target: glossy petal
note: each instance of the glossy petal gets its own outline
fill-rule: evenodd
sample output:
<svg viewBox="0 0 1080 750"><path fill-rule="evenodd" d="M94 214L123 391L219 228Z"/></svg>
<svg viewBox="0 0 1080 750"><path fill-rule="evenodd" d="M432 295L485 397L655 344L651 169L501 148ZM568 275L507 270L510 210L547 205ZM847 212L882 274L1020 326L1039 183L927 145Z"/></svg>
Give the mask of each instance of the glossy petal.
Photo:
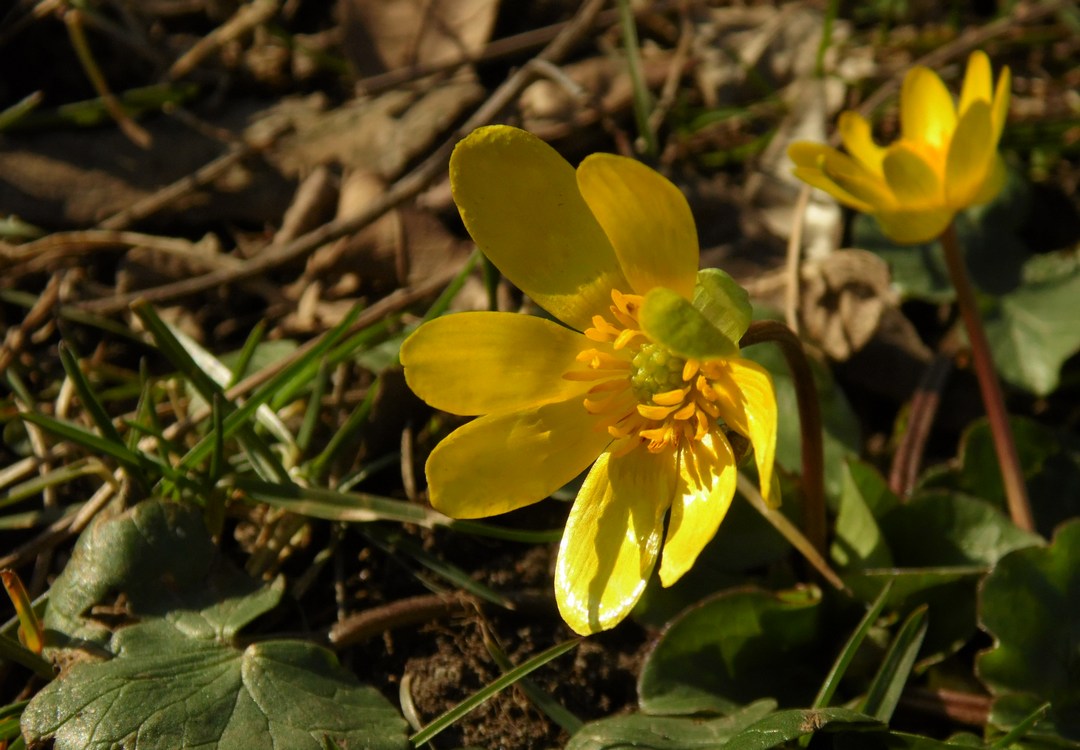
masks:
<svg viewBox="0 0 1080 750"><path fill-rule="evenodd" d="M722 433L714 432L705 436L702 440L692 443L682 452L674 500L672 504L666 539L664 543L659 574L663 586L670 586L692 567L704 546L713 538L732 502L736 485L737 469L731 447Z"/></svg>
<svg viewBox="0 0 1080 750"><path fill-rule="evenodd" d="M599 458L583 484L569 516L559 552L555 576L556 599L563 618L576 633L586 635L613 627L625 617L641 596L658 556L663 530L663 517L671 500L675 485L675 456L669 451L654 455L640 448L620 457L612 457L606 453Z"/></svg>
<svg viewBox="0 0 1080 750"><path fill-rule="evenodd" d="M890 147L883 161L883 169L886 181L898 204L906 208L940 204L944 196L943 186L940 178L932 166L925 161L914 149L908 147L902 142Z"/></svg>
<svg viewBox="0 0 1080 750"><path fill-rule="evenodd" d="M948 152L946 166L946 203L956 209L971 205L991 173L997 156L991 120L991 109L988 101L979 100L972 103L960 119Z"/></svg>
<svg viewBox="0 0 1080 750"><path fill-rule="evenodd" d="M919 66L909 70L903 82L900 97L902 139L927 143L939 149L945 149L956 124L956 112L951 95L937 74L927 68Z"/></svg>
<svg viewBox="0 0 1080 750"><path fill-rule="evenodd" d="M962 118L965 112L976 102L983 102L990 105L993 94L993 86L991 64L987 55L981 51L975 51L969 57L962 88L958 109L958 114Z"/></svg>
<svg viewBox="0 0 1080 750"><path fill-rule="evenodd" d="M548 320L519 314L490 312L472 312L444 316L422 325L402 345L400 355L408 385L422 399L435 408L456 414L469 416L498 412L517 411L584 394L595 382L570 381L561 377L566 371L583 369L576 361L577 353L594 345L582 335Z"/></svg>
<svg viewBox="0 0 1080 750"><path fill-rule="evenodd" d="M692 295L698 266L699 252L695 224L688 203L680 190L656 171L635 160L609 154L595 154L586 158L577 169L577 182L582 196L610 240L625 276L636 294L644 294L654 287L666 287L689 299Z"/></svg>
<svg viewBox="0 0 1080 750"><path fill-rule="evenodd" d="M859 113L852 111L845 111L840 115L838 127L844 146L852 157L863 164L867 169L879 178L883 178L882 163L886 150L875 143L873 139L869 122Z"/></svg>
<svg viewBox="0 0 1080 750"><path fill-rule="evenodd" d="M487 415L462 426L437 445L427 461L426 469L431 503L437 510L456 518L479 518L503 513L541 500L580 474L612 440L605 431L596 428L596 418L585 410L581 400L576 398L516 413Z"/></svg>
<svg viewBox="0 0 1080 750"><path fill-rule="evenodd" d="M767 503L772 493L772 478L776 444L778 415L775 391L770 374L761 366L747 359L732 359L725 361L712 380L720 399L717 405L725 422L750 440L753 448L762 494Z"/></svg>
<svg viewBox="0 0 1080 750"><path fill-rule="evenodd" d="M955 211L949 208L929 208L931 209L906 211L901 210L880 212L874 215L883 233L898 244L919 244L932 241L942 234L954 217Z"/></svg>
<svg viewBox="0 0 1080 750"><path fill-rule="evenodd" d="M490 126L477 129L457 145L449 162L452 193L466 227L482 252L513 282L547 311L580 331L590 326L592 316L607 311L611 288L628 289L611 245L579 193L573 168L552 148L528 132L505 126Z"/></svg>
<svg viewBox="0 0 1080 750"><path fill-rule="evenodd" d="M972 205L983 205L993 200L1005 186L1007 178L1007 170L1004 160L999 153L995 153L990 173L983 183L979 191L972 200Z"/></svg>
<svg viewBox="0 0 1080 750"><path fill-rule="evenodd" d="M883 182L867 169L849 157L830 147L820 144L799 142L789 145L788 154L797 167L793 172L798 178L828 193L845 205L864 212L872 212L878 205L891 205L891 198Z"/></svg>

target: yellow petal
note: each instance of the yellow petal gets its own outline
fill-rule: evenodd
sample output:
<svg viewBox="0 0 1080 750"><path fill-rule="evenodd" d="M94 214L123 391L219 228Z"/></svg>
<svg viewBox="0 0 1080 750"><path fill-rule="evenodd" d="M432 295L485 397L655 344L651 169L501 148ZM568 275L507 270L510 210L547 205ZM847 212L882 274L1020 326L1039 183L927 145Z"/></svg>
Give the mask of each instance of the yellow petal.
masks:
<svg viewBox="0 0 1080 750"><path fill-rule="evenodd" d="M874 174L879 177L883 177L882 164L886 149L877 145L873 139L869 122L859 113L852 111L845 111L840 116L838 126L843 143L848 152Z"/></svg>
<svg viewBox="0 0 1080 750"><path fill-rule="evenodd" d="M891 145L883 161L883 169L886 181L896 200L901 208L909 208L932 206L940 206L944 200L944 190L939 176L934 167L926 162L919 153L902 142Z"/></svg>
<svg viewBox="0 0 1080 750"><path fill-rule="evenodd" d="M677 483L662 554L659 575L663 586L671 586L691 567L704 547L714 536L731 504L735 489L737 470L731 446L721 432L711 432L699 441L692 442L682 452Z"/></svg>
<svg viewBox="0 0 1080 750"><path fill-rule="evenodd" d="M789 145L788 154L796 166L792 173L805 182L826 192L842 203L857 210L868 213L880 205L890 205L891 198L882 180L850 158L830 147L817 143L798 142Z"/></svg>
<svg viewBox="0 0 1080 750"><path fill-rule="evenodd" d="M628 288L607 237L579 194L573 168L552 148L528 132L505 126L490 126L477 129L457 145L449 162L452 193L464 223L477 245L510 281L532 297L541 307L579 331L591 326L591 316L607 312L611 288Z"/></svg>
<svg viewBox="0 0 1080 750"><path fill-rule="evenodd" d="M741 434L749 438L753 448L763 498L769 503L772 492L772 478L777 436L777 406L775 392L771 376L765 368L750 360L735 358L726 361L708 375L719 398L716 403L725 422Z"/></svg>
<svg viewBox="0 0 1080 750"><path fill-rule="evenodd" d="M695 225L688 203L680 190L659 173L635 160L611 154L595 154L586 158L577 169L578 186L583 197L610 240L623 271L634 292L643 295L656 286L668 288L689 299L692 295L698 269L699 251Z"/></svg>
<svg viewBox="0 0 1080 750"><path fill-rule="evenodd" d="M965 113L975 102L983 102L990 105L993 93L993 87L991 65L988 57L983 51L975 51L969 57L958 108L958 115L961 119Z"/></svg>
<svg viewBox="0 0 1080 750"><path fill-rule="evenodd" d="M995 153L990 173L983 182L979 192L972 200L971 205L982 205L990 202L998 195L1005 186L1007 178L1007 172L1004 160L999 153Z"/></svg>
<svg viewBox="0 0 1080 750"><path fill-rule="evenodd" d="M427 461L426 470L431 505L454 518L479 518L503 513L541 500L580 474L612 440L604 430L597 429L596 418L588 413L578 398L516 413L487 415L462 426L437 445Z"/></svg>
<svg viewBox="0 0 1080 750"><path fill-rule="evenodd" d="M996 146L1000 139L1008 114L1010 96L1011 76L1010 69L1006 66L1002 71L995 90L992 106L993 141Z"/></svg>
<svg viewBox="0 0 1080 750"><path fill-rule="evenodd" d="M951 95L937 74L927 68L919 66L910 70L905 77L900 94L901 128L903 139L926 143L940 149L945 149L955 128L956 112Z"/></svg>
<svg viewBox="0 0 1080 750"><path fill-rule="evenodd" d="M642 594L659 552L663 527L663 518L674 492L676 467L674 452L654 454L638 448L623 456L614 457L606 453L599 458L583 484L569 516L559 552L555 576L556 599L563 618L576 633L586 635L611 628L626 616Z"/></svg>
<svg viewBox="0 0 1080 750"><path fill-rule="evenodd" d="M515 411L584 394L595 382L572 381L561 377L566 371L583 369L576 361L578 353L594 345L583 335L545 319L512 313L472 312L439 317L421 326L402 344L400 355L408 385L421 398L433 407L456 414L470 416L495 412Z"/></svg>
<svg viewBox="0 0 1080 750"><path fill-rule="evenodd" d="M874 215L883 233L898 244L917 244L929 242L939 237L953 219L955 212L950 208L940 207L922 210L902 211L902 210L881 212Z"/></svg>
<svg viewBox="0 0 1080 750"><path fill-rule="evenodd" d="M991 121L991 109L988 101L976 101L971 104L961 117L947 155L946 178L946 199L949 206L957 210L970 206L981 191L986 180L991 177L996 157L996 144L993 138L993 129Z"/></svg>

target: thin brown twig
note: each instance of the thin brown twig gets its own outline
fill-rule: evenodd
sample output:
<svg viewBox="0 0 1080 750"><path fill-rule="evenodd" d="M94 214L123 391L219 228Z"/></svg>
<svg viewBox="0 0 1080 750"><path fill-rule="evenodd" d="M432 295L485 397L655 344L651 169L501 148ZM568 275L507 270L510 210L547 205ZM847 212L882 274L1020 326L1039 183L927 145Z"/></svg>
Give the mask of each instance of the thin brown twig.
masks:
<svg viewBox="0 0 1080 750"><path fill-rule="evenodd" d="M907 425L893 459L889 476L889 487L894 493L903 498L910 496L917 480L926 445L941 399L941 394L952 368L952 357L942 352L935 356L921 378L911 402Z"/></svg>
<svg viewBox="0 0 1080 750"><path fill-rule="evenodd" d="M447 140L412 171L393 184L381 197L355 216L330 222L283 246L271 246L235 269L224 269L147 290L84 302L77 305L80 310L101 314L115 313L125 309L137 299L158 303L201 292L257 275L309 254L327 243L363 229L395 206L414 197L445 171L451 152L458 141L474 129L491 121L519 95L535 74L527 66L520 69L502 84ZM539 54L539 58L554 63L567 54L593 22L605 0L587 0L570 24Z"/></svg>

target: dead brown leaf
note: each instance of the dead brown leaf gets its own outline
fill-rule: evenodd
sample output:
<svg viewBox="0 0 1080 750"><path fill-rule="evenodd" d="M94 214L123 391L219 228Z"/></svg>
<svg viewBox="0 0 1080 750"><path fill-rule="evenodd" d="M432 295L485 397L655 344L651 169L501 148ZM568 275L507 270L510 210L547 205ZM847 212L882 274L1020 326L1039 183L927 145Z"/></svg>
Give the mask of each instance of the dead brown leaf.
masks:
<svg viewBox="0 0 1080 750"><path fill-rule="evenodd" d="M344 31L346 53L362 76L369 76L397 68L437 64L476 57L490 37L499 4L498 0L338 0L338 16Z"/></svg>

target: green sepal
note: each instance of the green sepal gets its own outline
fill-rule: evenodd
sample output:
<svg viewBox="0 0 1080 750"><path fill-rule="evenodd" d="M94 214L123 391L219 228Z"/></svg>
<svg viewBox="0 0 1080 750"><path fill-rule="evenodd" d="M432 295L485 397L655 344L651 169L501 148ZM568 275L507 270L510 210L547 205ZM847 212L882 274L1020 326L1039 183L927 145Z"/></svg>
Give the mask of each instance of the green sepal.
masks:
<svg viewBox="0 0 1080 750"><path fill-rule="evenodd" d="M752 319L752 309L748 293L735 279L721 269L709 268L698 271L693 297L691 302L709 321L732 341L737 343L745 333Z"/></svg>
<svg viewBox="0 0 1080 750"><path fill-rule="evenodd" d="M725 358L737 355L739 351L737 343L716 326L691 302L670 289L658 287L651 290L645 295L639 319L642 329L651 339L679 357L703 360Z"/></svg>

